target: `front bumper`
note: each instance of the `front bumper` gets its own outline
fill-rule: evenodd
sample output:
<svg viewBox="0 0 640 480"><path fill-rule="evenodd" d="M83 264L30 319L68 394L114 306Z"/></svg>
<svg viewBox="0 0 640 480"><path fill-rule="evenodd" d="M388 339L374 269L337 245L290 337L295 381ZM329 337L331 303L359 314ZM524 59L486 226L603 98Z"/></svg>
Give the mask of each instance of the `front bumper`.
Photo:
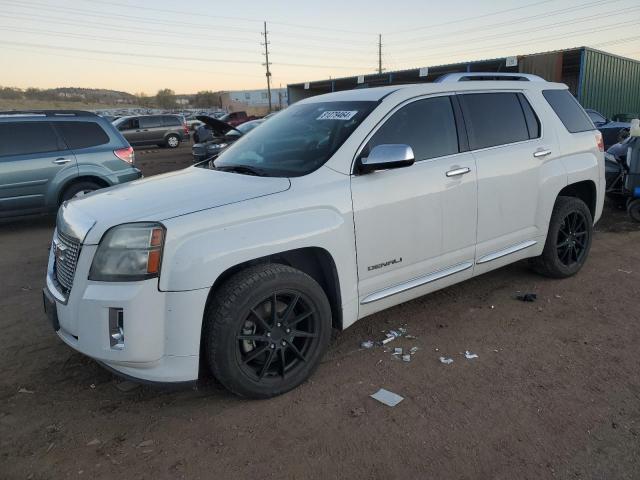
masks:
<svg viewBox="0 0 640 480"><path fill-rule="evenodd" d="M135 282L96 282L88 280L88 271L97 246L82 246L71 291L66 295L58 289L53 276L53 254L50 254L45 294L53 298L58 328L57 334L67 345L92 358L121 374L141 381L168 383L193 381L198 379L200 337L204 308L208 293L207 289L182 292L159 292L157 279ZM111 346L109 314L111 309L122 309L124 346L117 347Z"/></svg>

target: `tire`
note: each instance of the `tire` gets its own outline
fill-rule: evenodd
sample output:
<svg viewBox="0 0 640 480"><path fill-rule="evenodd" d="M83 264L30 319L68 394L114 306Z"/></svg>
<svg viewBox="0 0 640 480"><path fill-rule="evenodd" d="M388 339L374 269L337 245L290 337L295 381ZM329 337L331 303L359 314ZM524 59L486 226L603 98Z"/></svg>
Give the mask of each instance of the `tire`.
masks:
<svg viewBox="0 0 640 480"><path fill-rule="evenodd" d="M627 212L631 219L632 219L637 222L640 222L640 199L630 199L627 206Z"/></svg>
<svg viewBox="0 0 640 480"><path fill-rule="evenodd" d="M66 188L61 197L60 205L61 204L76 197L77 198L97 190L104 188L102 186L94 182L88 181L81 181L72 184Z"/></svg>
<svg viewBox="0 0 640 480"><path fill-rule="evenodd" d="M206 360L213 376L229 390L238 395L251 398L268 398L282 394L300 385L315 371L329 344L331 333L331 309L325 293L318 283L305 273L282 264L264 264L250 267L236 274L223 284L213 297L205 313L203 339ZM272 318L274 293L276 318Z"/></svg>
<svg viewBox="0 0 640 480"><path fill-rule="evenodd" d="M593 228L593 220L589 208L582 200L574 197L566 197L560 196L556 201L551 217L548 233L543 252L540 256L532 259L531 263L535 271L543 275L553 278L565 278L576 274L583 266L588 256L592 242Z"/></svg>
<svg viewBox="0 0 640 480"><path fill-rule="evenodd" d="M171 134L166 137L165 142L165 146L168 148L177 148L180 144L180 137L174 134Z"/></svg>

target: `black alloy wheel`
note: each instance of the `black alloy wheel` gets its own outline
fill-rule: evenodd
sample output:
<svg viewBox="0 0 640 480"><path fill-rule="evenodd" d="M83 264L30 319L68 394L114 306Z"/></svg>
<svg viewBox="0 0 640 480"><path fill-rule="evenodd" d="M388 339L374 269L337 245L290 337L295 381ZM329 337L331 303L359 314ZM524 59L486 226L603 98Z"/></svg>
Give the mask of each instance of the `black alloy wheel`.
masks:
<svg viewBox="0 0 640 480"><path fill-rule="evenodd" d="M216 289L205 311L203 334L203 352L213 376L228 389L237 395L254 398L269 398L291 390L305 381L317 368L330 340L332 324L332 313L328 299L322 287L306 273L286 265L272 263L251 266L236 273Z"/></svg>
<svg viewBox="0 0 640 480"><path fill-rule="evenodd" d="M564 219L558 231L556 246L558 258L562 264L568 267L581 262L587 250L587 241L589 233L588 224L588 220L581 211L576 210L569 213Z"/></svg>
<svg viewBox="0 0 640 480"><path fill-rule="evenodd" d="M249 312L236 336L237 344L237 359L241 369L248 377L258 381L266 379L285 379L287 375L295 375L296 369L300 369L308 361L309 353L313 350L319 336L317 330L317 311L305 297L296 291L278 291L258 302Z"/></svg>
<svg viewBox="0 0 640 480"><path fill-rule="evenodd" d="M559 196L556 200L551 216L544 248L540 256L530 259L530 263L534 270L543 275L554 278L565 278L576 274L583 266L588 256L592 242L593 222L591 212L585 202L579 198L573 197Z"/></svg>

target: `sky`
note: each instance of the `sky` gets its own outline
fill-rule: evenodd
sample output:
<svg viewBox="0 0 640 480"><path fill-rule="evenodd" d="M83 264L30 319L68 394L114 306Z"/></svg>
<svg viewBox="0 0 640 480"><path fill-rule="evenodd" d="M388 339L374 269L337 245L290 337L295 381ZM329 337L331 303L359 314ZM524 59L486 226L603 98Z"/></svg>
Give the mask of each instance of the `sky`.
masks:
<svg viewBox="0 0 640 480"><path fill-rule="evenodd" d="M152 95L164 87L184 94L207 90L240 90L266 87L263 24L267 25L273 86L375 72L378 66L378 35L382 35L382 67L388 71L576 47L585 45L640 60L640 2L634 0L459 0L448 2L425 0L324 0L320 2L251 0L233 1L193 0L186 2L159 0L0 0L0 85L24 88L78 87L111 89Z"/></svg>

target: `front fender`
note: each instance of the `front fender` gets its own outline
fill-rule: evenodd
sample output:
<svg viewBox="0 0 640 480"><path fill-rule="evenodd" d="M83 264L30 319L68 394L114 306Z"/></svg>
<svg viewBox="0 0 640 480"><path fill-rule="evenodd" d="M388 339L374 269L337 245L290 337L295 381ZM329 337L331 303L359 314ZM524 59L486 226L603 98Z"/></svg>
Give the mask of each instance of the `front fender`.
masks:
<svg viewBox="0 0 640 480"><path fill-rule="evenodd" d="M230 268L251 260L295 249L314 247L326 250L332 257L337 268L343 305L357 300L357 275L353 224L348 183L348 178L340 175L340 179L303 194L294 187L289 191L274 195L170 219L164 222L167 229L159 287L162 291L180 291L210 288L221 274ZM321 198L332 200L330 205Z"/></svg>

